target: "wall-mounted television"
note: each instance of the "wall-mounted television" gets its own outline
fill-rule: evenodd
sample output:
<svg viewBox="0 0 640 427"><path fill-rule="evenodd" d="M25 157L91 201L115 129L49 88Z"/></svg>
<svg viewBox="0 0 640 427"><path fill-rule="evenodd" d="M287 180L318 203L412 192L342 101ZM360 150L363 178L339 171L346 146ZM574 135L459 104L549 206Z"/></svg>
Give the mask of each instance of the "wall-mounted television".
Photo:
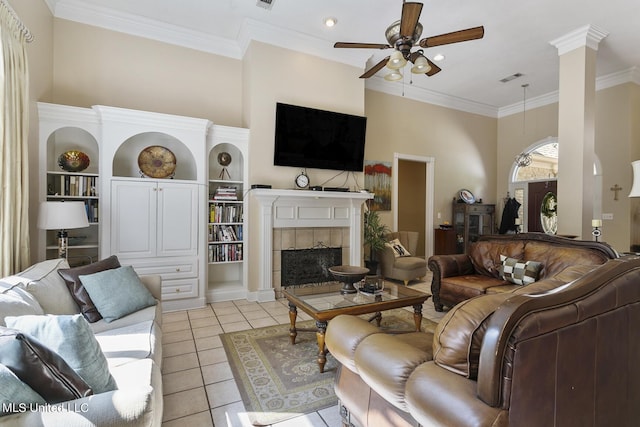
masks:
<svg viewBox="0 0 640 427"><path fill-rule="evenodd" d="M363 167L366 127L366 117L281 103L277 103L276 108L274 165L349 171L362 171Z"/></svg>

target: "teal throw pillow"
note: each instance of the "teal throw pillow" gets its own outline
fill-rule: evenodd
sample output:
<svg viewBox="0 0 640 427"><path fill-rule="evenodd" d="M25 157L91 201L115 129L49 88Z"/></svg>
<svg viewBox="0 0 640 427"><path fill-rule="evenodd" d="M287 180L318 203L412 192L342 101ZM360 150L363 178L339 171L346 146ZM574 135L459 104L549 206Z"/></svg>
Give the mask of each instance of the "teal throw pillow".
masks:
<svg viewBox="0 0 640 427"><path fill-rule="evenodd" d="M80 275L80 279L103 319L108 323L132 313L156 304L157 302L141 281L131 266L126 266L118 268L107 270L89 275Z"/></svg>
<svg viewBox="0 0 640 427"><path fill-rule="evenodd" d="M107 361L86 319L80 314L74 315L29 315L14 317L7 317L6 322L12 328L34 337L61 357L92 389L94 393L100 393L117 389L116 382L109 371Z"/></svg>
<svg viewBox="0 0 640 427"><path fill-rule="evenodd" d="M0 416L16 412L24 412L27 410L36 410L38 405L42 405L46 404L45 400L29 386L23 382L9 369L5 366L0 364L0 384L3 384L0 388Z"/></svg>

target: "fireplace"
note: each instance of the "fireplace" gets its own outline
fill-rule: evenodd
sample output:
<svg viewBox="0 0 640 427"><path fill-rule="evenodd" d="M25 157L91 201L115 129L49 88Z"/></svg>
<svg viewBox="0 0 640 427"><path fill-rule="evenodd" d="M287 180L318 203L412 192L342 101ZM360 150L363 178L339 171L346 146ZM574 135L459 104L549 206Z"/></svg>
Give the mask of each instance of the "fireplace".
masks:
<svg viewBox="0 0 640 427"><path fill-rule="evenodd" d="M251 253L256 255L251 264L258 266L254 273L250 272L249 280L252 284L250 299L262 302L271 301L280 296L281 284L281 254L283 250L294 249L308 249L321 246L342 247L342 265L362 265L361 240L362 204L373 197L372 193L362 192L307 191L280 189L252 189L251 194L251 214L253 218L251 223L257 230L251 234L257 236L257 241L251 243Z"/></svg>
<svg viewBox="0 0 640 427"><path fill-rule="evenodd" d="M334 280L327 268L342 264L342 247L320 247L308 249L290 249L281 251L281 286L284 287L328 282Z"/></svg>

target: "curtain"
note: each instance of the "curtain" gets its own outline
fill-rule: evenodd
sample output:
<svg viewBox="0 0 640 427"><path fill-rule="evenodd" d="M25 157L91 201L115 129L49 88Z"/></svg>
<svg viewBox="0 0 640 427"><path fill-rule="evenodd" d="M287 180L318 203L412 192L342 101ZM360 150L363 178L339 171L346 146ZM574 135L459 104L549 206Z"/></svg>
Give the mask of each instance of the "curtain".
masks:
<svg viewBox="0 0 640 427"><path fill-rule="evenodd" d="M29 214L28 145L28 115L29 105L28 90L28 72L26 46L31 36L6 1L2 0L0 4L0 70L0 278L20 271L30 264Z"/></svg>

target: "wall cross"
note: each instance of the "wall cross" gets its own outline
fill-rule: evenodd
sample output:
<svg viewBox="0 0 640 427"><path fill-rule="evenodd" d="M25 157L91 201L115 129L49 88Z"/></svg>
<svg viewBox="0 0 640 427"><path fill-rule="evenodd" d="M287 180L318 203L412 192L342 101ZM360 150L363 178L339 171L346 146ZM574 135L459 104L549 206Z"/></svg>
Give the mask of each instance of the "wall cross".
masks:
<svg viewBox="0 0 640 427"><path fill-rule="evenodd" d="M614 201L617 201L618 199L618 194L621 189L622 191L622 187L618 186L618 184L615 184L614 186L609 189L614 192Z"/></svg>

